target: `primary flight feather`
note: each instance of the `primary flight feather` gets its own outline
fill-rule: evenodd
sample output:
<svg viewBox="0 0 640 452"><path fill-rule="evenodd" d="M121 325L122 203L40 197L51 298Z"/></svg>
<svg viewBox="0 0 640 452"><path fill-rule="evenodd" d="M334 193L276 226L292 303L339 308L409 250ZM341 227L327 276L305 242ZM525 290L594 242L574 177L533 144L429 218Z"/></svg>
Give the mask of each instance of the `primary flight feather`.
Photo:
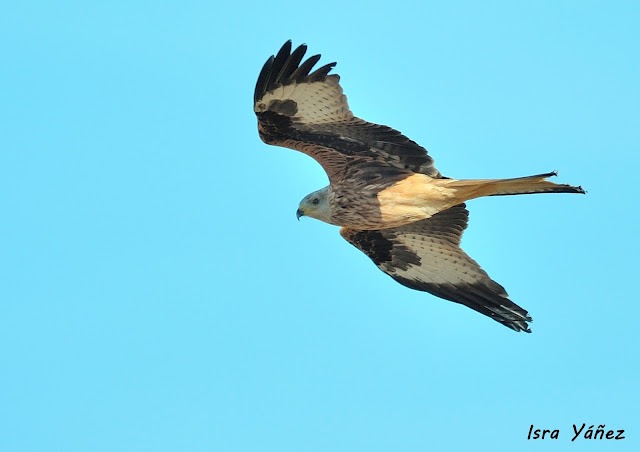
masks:
<svg viewBox="0 0 640 452"><path fill-rule="evenodd" d="M530 332L528 324L532 319L525 310L511 301L503 287L494 281L460 247L460 239L469 219L464 201L484 196L538 193L584 193L583 188L547 181L555 172L510 179L459 180L443 177L424 148L391 127L367 122L353 115L340 85L338 75L329 73L336 63L330 63L313 70L321 55L315 55L303 60L307 48L304 44L292 51L291 41L287 41L276 55L269 58L262 68L254 91L254 104L260 138L266 143L298 150L314 158L327 173L330 185L306 196L301 202L297 214L341 226L341 236L369 256L379 268L401 284L469 307L516 331Z"/></svg>

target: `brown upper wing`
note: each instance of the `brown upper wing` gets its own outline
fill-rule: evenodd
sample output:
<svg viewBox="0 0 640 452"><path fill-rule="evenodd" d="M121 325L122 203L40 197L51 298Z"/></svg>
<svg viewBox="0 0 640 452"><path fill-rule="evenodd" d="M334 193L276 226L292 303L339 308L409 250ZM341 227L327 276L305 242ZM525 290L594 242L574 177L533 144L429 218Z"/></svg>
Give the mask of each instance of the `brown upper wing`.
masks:
<svg viewBox="0 0 640 452"><path fill-rule="evenodd" d="M267 143L299 150L311 156L321 164L332 181L345 175L347 166L362 164L369 166L376 165L426 174L433 177L440 177L440 173L434 167L432 159L425 149L396 130L386 126L370 123L355 117L349 108L346 98L339 83L340 77L336 74L328 74L336 63L330 63L312 71L321 55L314 55L302 62L307 45L301 45L292 51L291 41L287 41L276 55L269 58L264 65L257 81L254 94L254 110L258 118L258 126L261 139Z"/></svg>
<svg viewBox="0 0 640 452"><path fill-rule="evenodd" d="M460 239L468 221L468 211L463 203L426 219L402 227L382 230L354 230L343 228L340 233L345 239L369 256L379 268L400 283L410 288L431 293L437 296L469 307L516 331L531 332L527 323L532 320L526 311L508 299L508 295L501 285L492 280L483 269L459 247Z"/></svg>

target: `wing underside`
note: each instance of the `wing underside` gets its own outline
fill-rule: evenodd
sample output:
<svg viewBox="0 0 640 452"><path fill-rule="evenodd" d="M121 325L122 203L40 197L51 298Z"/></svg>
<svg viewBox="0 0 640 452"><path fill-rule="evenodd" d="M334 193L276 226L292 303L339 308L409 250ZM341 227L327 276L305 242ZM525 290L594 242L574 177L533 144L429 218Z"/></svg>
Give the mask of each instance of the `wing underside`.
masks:
<svg viewBox="0 0 640 452"><path fill-rule="evenodd" d="M432 177L441 177L426 149L390 127L367 122L354 116L343 93L339 75L329 73L336 63L330 63L313 70L321 55L315 55L303 61L307 45L302 45L292 50L291 41L287 41L276 55L269 58L265 63L257 81L254 93L254 110L257 116L260 136L266 143L295 149L311 156L321 164L331 180L344 174L346 166L354 167L361 163L369 165L373 164L427 174Z"/></svg>
<svg viewBox="0 0 640 452"><path fill-rule="evenodd" d="M530 332L528 322L532 320L527 311L511 301L503 287L491 279L481 267L460 248L460 238L467 224L468 214L465 205L461 204L424 220L402 227L383 230L358 230L342 229L341 233L344 238L370 257L379 268L401 284L414 289L427 292L444 299L465 305L516 331Z"/></svg>

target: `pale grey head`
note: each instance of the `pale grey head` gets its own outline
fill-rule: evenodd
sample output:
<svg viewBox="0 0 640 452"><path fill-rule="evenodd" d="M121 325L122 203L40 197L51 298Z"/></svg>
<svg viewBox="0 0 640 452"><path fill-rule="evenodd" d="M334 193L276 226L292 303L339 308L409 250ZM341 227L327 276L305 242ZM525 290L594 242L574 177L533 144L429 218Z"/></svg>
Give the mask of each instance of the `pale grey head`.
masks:
<svg viewBox="0 0 640 452"><path fill-rule="evenodd" d="M311 193L303 198L300 203L296 215L298 219L303 216L308 216L330 224L332 223L331 218L331 209L329 201L329 186L328 186Z"/></svg>

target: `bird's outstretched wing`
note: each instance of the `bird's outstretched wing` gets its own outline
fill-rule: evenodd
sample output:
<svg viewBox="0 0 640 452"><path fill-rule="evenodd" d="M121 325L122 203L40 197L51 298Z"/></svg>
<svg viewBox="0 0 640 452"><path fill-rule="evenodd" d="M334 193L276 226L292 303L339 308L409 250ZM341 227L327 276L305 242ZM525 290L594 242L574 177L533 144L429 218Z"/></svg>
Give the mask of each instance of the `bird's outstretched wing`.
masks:
<svg viewBox="0 0 640 452"><path fill-rule="evenodd" d="M468 212L464 204L460 204L427 219L397 228L378 230L363 230L341 229L341 235L348 241L369 256L379 268L401 284L416 290L425 291L437 296L469 307L516 331L530 332L528 324L531 318L526 311L508 299L508 295L503 287L491 279L481 267L460 248L460 240L468 221Z"/></svg>
<svg viewBox="0 0 640 452"><path fill-rule="evenodd" d="M354 116L350 109L340 84L338 74L328 74L336 63L330 63L312 71L321 55L314 55L303 61L307 45L301 45L292 51L291 41L287 41L276 55L269 58L264 65L257 81L254 96L254 110L258 118L258 126L260 137L265 143L296 149L311 156L321 164L332 181L344 175L348 168L358 164L383 166L427 174L432 177L440 177L440 173L434 167L432 159L424 148L392 128L367 122Z"/></svg>

